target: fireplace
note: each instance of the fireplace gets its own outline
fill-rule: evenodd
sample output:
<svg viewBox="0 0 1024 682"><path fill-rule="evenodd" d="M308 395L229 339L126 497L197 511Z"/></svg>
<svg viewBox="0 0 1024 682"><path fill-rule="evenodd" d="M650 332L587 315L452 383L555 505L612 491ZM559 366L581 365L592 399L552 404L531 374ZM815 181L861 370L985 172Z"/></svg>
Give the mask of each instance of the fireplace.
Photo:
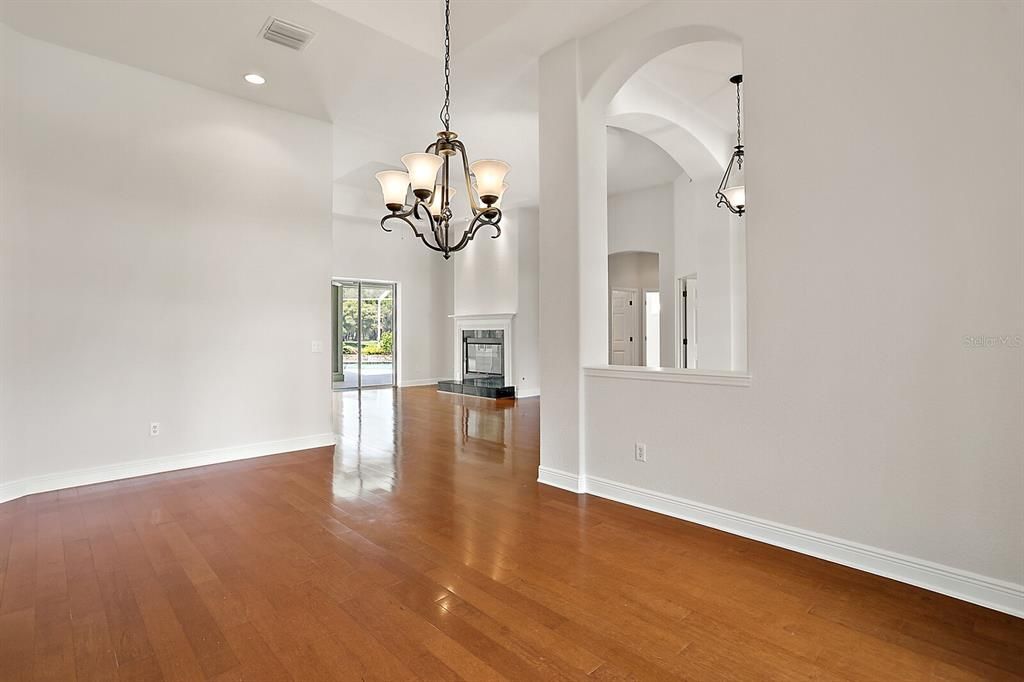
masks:
<svg viewBox="0 0 1024 682"><path fill-rule="evenodd" d="M481 378L504 379L504 330L464 330L463 335L463 380Z"/></svg>
<svg viewBox="0 0 1024 682"><path fill-rule="evenodd" d="M514 398L516 393L514 368L512 361L512 319L515 313L500 313L496 314L451 315L455 323L453 368L456 376L450 380L438 381L438 390L495 399Z"/></svg>

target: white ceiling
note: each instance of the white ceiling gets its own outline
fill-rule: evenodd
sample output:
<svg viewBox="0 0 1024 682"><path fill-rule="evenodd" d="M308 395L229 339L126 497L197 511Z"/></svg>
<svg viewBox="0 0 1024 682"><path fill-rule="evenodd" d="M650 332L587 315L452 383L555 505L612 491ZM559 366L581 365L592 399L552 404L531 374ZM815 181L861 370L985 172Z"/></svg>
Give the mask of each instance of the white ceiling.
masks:
<svg viewBox="0 0 1024 682"><path fill-rule="evenodd" d="M739 45L721 42L704 42L687 45L665 52L643 66L634 76L654 84L695 109L725 132L735 135L736 99L735 86L729 82L729 77L742 72L742 51Z"/></svg>
<svg viewBox="0 0 1024 682"><path fill-rule="evenodd" d="M441 0L88 0L2 0L0 20L27 35L234 96L335 123L335 180L356 196L376 197L375 170L398 166L400 154L425 147L440 127L437 115L442 95L441 45L443 8ZM646 0L452 0L452 125L461 135L473 158L506 158L512 165L508 205L537 202L537 57L574 36L582 36L646 4ZM642 78L671 90L728 129L730 102L727 80L734 58L711 43L683 54L667 53L642 68ZM298 52L267 42L258 34L270 15L310 28L317 35L304 51ZM267 77L267 85L254 88L243 81L242 74L255 71ZM641 182L643 172L624 183Z"/></svg>
<svg viewBox="0 0 1024 682"><path fill-rule="evenodd" d="M683 169L667 152L654 142L647 138L625 129L607 126L608 194L615 194L672 182L683 173Z"/></svg>

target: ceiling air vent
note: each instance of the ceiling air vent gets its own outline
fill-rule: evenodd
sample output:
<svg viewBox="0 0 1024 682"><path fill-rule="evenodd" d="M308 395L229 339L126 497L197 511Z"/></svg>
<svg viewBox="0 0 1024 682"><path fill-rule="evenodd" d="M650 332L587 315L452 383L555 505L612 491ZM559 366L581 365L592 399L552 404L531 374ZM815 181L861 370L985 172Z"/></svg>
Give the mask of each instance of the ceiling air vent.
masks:
<svg viewBox="0 0 1024 682"><path fill-rule="evenodd" d="M262 37L269 41L297 50L302 50L314 38L314 33L307 29L271 16L262 29Z"/></svg>

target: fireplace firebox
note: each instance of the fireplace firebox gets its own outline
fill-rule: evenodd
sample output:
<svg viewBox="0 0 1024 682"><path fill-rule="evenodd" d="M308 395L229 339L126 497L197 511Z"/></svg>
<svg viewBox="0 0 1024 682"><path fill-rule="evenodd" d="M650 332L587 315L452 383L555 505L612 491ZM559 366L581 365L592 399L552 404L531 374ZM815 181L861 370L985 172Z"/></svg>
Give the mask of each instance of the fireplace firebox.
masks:
<svg viewBox="0 0 1024 682"><path fill-rule="evenodd" d="M470 379L481 378L504 379L504 330L469 330L463 332L463 379Z"/></svg>
<svg viewBox="0 0 1024 682"><path fill-rule="evenodd" d="M462 329L461 334L461 379L438 381L439 391L464 394L496 399L515 397L515 385L506 385L506 332L501 329Z"/></svg>

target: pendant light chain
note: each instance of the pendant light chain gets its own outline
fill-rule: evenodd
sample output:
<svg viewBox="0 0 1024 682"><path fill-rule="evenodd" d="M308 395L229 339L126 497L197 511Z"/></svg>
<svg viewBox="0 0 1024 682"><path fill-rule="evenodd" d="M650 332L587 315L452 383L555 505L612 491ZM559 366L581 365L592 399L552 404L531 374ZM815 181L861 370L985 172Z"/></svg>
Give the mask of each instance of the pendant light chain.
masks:
<svg viewBox="0 0 1024 682"><path fill-rule="evenodd" d="M444 46L445 50L444 63L445 93L445 98L443 106L440 113L440 119L444 126L446 132L450 132L450 76L451 72L450 63L450 0L445 0L445 27Z"/></svg>
<svg viewBox="0 0 1024 682"><path fill-rule="evenodd" d="M741 95L740 93L741 81L736 83L736 96L737 114L736 118L737 126L737 147L742 146L741 133ZM737 162L740 169L742 169L742 157L740 157Z"/></svg>

